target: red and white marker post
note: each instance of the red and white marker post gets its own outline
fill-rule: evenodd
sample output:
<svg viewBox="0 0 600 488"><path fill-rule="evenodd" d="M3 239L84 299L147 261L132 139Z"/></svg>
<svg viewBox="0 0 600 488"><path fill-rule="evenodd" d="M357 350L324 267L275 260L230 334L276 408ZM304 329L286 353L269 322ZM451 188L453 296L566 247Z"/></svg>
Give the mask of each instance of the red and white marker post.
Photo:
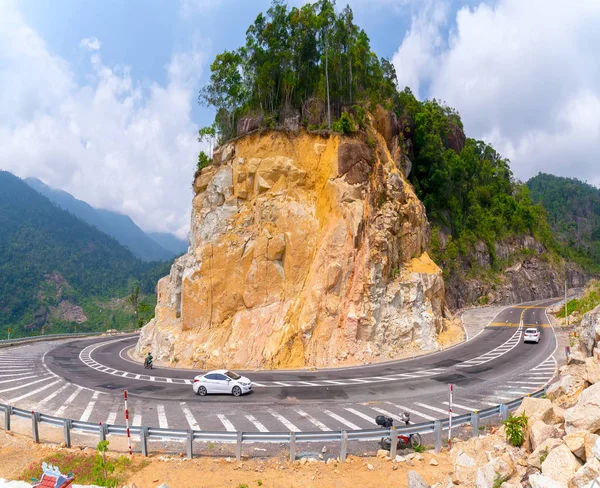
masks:
<svg viewBox="0 0 600 488"><path fill-rule="evenodd" d="M129 454L132 455L132 447L130 434L129 419L129 414L127 400L127 390L124 390L124 404L125 410L126 430L128 442Z"/></svg>
<svg viewBox="0 0 600 488"><path fill-rule="evenodd" d="M453 384L449 384L449 423L448 444L448 449L452 448L451 447L451 440L452 426L453 404Z"/></svg>

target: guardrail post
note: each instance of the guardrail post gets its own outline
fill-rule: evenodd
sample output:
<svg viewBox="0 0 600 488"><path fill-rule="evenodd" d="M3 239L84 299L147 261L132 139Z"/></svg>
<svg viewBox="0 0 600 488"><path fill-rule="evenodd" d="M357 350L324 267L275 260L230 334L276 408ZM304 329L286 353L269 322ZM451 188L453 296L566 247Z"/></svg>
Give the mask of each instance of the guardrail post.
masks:
<svg viewBox="0 0 600 488"><path fill-rule="evenodd" d="M473 430L473 437L478 437L479 435L479 415L478 411L475 411L471 413L471 423Z"/></svg>
<svg viewBox="0 0 600 488"><path fill-rule="evenodd" d="M237 431L236 451L236 459L238 462L241 461L242 443L242 433L241 431Z"/></svg>
<svg viewBox="0 0 600 488"><path fill-rule="evenodd" d="M71 446L71 435L72 421L69 419L65 419L63 424L64 426L64 441L66 445L66 447L70 448Z"/></svg>
<svg viewBox="0 0 600 488"><path fill-rule="evenodd" d="M101 422L99 424L99 431L100 441L104 441L106 440L107 432L106 426Z"/></svg>
<svg viewBox="0 0 600 488"><path fill-rule="evenodd" d="M509 414L508 408L505 404L501 404L500 407L500 414L501 420L507 420L508 418L508 412Z"/></svg>
<svg viewBox="0 0 600 488"><path fill-rule="evenodd" d="M5 411L5 419L4 417L5 425L5 430L10 432L11 428L11 415L13 414L11 405L7 405Z"/></svg>
<svg viewBox="0 0 600 488"><path fill-rule="evenodd" d="M31 412L32 426L32 436L33 442L38 443L39 443L39 435L38 420L39 416L40 415L33 411Z"/></svg>
<svg viewBox="0 0 600 488"><path fill-rule="evenodd" d="M341 443L340 460L341 462L345 462L347 457L347 448L348 438L347 431L342 431L341 434Z"/></svg>
<svg viewBox="0 0 600 488"><path fill-rule="evenodd" d="M193 457L193 432L190 428L187 431L187 437L186 441L187 445L187 455L188 459L192 459Z"/></svg>
<svg viewBox="0 0 600 488"><path fill-rule="evenodd" d="M398 432L395 427L396 426L392 426L390 433L391 444L390 449L390 457L394 460L396 456L397 452L398 438Z"/></svg>
<svg viewBox="0 0 600 488"><path fill-rule="evenodd" d="M148 445L147 441L148 437L148 427L140 427L140 441L142 453L143 456L147 457L148 455Z"/></svg>
<svg viewBox="0 0 600 488"><path fill-rule="evenodd" d="M290 462L294 462L296 457L296 433L292 431L290 433Z"/></svg>
<svg viewBox="0 0 600 488"><path fill-rule="evenodd" d="M441 420L435 420L434 422L435 444L435 452L437 453L441 452L442 430L442 424Z"/></svg>

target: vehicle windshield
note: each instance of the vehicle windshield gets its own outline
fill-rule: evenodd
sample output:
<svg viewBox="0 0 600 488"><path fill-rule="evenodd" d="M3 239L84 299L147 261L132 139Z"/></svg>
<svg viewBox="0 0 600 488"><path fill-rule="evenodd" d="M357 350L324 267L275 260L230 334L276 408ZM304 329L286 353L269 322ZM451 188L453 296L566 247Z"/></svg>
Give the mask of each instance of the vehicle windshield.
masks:
<svg viewBox="0 0 600 488"><path fill-rule="evenodd" d="M537 329L526 329L525 333L528 334L534 334L538 332Z"/></svg>
<svg viewBox="0 0 600 488"><path fill-rule="evenodd" d="M226 376L233 380L238 380L242 377L234 372L228 371L224 373Z"/></svg>

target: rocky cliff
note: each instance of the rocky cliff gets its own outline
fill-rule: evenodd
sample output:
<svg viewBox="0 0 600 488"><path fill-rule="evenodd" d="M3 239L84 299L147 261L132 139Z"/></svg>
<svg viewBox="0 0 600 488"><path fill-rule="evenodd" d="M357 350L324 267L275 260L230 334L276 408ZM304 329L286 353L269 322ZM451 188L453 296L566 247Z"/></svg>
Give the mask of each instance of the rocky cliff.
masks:
<svg viewBox="0 0 600 488"><path fill-rule="evenodd" d="M494 246L493 255L483 241L474 246L460 265L453 267L446 278L447 302L450 309L455 310L472 304L495 304L500 305L520 303L548 298L559 297L564 294L565 266L541 244L533 237L528 234L496 242ZM566 269L567 284L570 288L583 287L590 277L574 263L568 263Z"/></svg>
<svg viewBox="0 0 600 488"><path fill-rule="evenodd" d="M213 164L195 177L189 252L174 262L169 276L159 280L156 318L143 328L135 354L142 355L150 348L160 364L171 362L205 368L224 366L238 368L328 366L394 358L408 350L436 350L437 336L443 326L445 288L441 271L425 252L429 242L429 227L424 208L403 175L399 155L393 157L384 138L372 128L368 134L351 138L337 135L271 131L246 134L215 151Z"/></svg>

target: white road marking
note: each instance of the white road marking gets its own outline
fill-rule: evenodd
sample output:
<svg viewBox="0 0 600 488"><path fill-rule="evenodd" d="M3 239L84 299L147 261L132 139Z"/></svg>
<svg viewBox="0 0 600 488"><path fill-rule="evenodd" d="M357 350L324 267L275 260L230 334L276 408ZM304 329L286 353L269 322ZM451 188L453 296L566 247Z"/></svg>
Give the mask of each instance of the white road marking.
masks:
<svg viewBox="0 0 600 488"><path fill-rule="evenodd" d="M444 410L440 408L434 407L423 403L417 402L415 402L415 405L434 411L445 415L449 415L449 411L448 410Z"/></svg>
<svg viewBox="0 0 600 488"><path fill-rule="evenodd" d="M379 413L380 413L397 421L402 421L401 417L400 417L397 415L387 411L378 407L370 407L374 410Z"/></svg>
<svg viewBox="0 0 600 488"><path fill-rule="evenodd" d="M57 396L70 386L69 382L60 388L49 395L45 397L32 407L32 410L37 411L41 409L44 405Z"/></svg>
<svg viewBox="0 0 600 488"><path fill-rule="evenodd" d="M255 386L264 387L265 385L261 383L255 382L253 380L252 385Z"/></svg>
<svg viewBox="0 0 600 488"><path fill-rule="evenodd" d="M371 417L359 411L352 408L347 407L345 410L355 415L376 425L377 425L374 419Z"/></svg>
<svg viewBox="0 0 600 488"><path fill-rule="evenodd" d="M290 430L291 431L300 432L302 431L291 422L282 415L275 411L271 409L268 409L268 412L274 417L278 420Z"/></svg>
<svg viewBox="0 0 600 488"><path fill-rule="evenodd" d="M298 381L299 384L302 384L308 386L319 386L318 384L305 381ZM254 384L256 384L255 382Z"/></svg>
<svg viewBox="0 0 600 488"><path fill-rule="evenodd" d="M11 399L6 401L8 404L12 404L16 402L20 401L26 398L34 395L42 391L55 385L61 381L62 380L57 380L53 382L35 390L27 393L16 398Z"/></svg>
<svg viewBox="0 0 600 488"><path fill-rule="evenodd" d="M474 412L477 411L477 410L470 407L467 407L453 402L453 408L455 407L459 409L465 410L470 412ZM443 402L443 404L448 405L450 404L447 402Z"/></svg>
<svg viewBox="0 0 600 488"><path fill-rule="evenodd" d="M324 410L323 412L327 415L331 417L341 423L354 430L358 430L361 428L355 424L336 414L335 413L328 410Z"/></svg>
<svg viewBox="0 0 600 488"><path fill-rule="evenodd" d="M179 402L185 417L189 425L192 430L201 430L198 424L191 411L187 405L186 402Z"/></svg>
<svg viewBox="0 0 600 488"><path fill-rule="evenodd" d="M165 411L165 409L164 405L160 404L156 405L156 410L158 415L159 427L164 429L168 429L168 423Z"/></svg>
<svg viewBox="0 0 600 488"><path fill-rule="evenodd" d="M48 381L51 377L52 376L47 376L35 381L26 384L17 386L15 387L9 388L2 390L0 390L0 393L3 393L16 390L23 388L28 387L32 385L37 384L41 382Z"/></svg>
<svg viewBox="0 0 600 488"><path fill-rule="evenodd" d="M82 387L77 387L77 388L69 397L61 407L55 412L54 416L59 417L63 415L65 413L69 406L83 389Z"/></svg>
<svg viewBox="0 0 600 488"><path fill-rule="evenodd" d="M0 369L0 372L12 373L17 372L22 372L25 371L30 372L34 371L30 368L22 368L16 369L13 368L9 369Z"/></svg>
<svg viewBox="0 0 600 488"><path fill-rule="evenodd" d="M33 375L24 377L17 378L13 378L8 380L4 380L0 381L0 384L7 383L29 379L38 377L38 375Z"/></svg>
<svg viewBox="0 0 600 488"><path fill-rule="evenodd" d="M294 409L297 413L306 419L321 430L324 431L331 431L331 429L329 428L324 424L310 415L304 411L300 409Z"/></svg>
<svg viewBox="0 0 600 488"><path fill-rule="evenodd" d="M421 413L421 412L410 409L401 405L395 404L390 403L392 402L385 402L387 403L402 411L405 411L431 421L437 419L434 417L432 417L426 414Z"/></svg>
<svg viewBox="0 0 600 488"><path fill-rule="evenodd" d="M269 432L269 430L260 422L252 415L249 414L244 416L261 432Z"/></svg>
<svg viewBox="0 0 600 488"><path fill-rule="evenodd" d="M290 383L280 382L274 382L272 383L276 385L288 387L292 386L294 385L288 384Z"/></svg>
<svg viewBox="0 0 600 488"><path fill-rule="evenodd" d="M132 426L136 426L137 427L141 426L142 420L142 415L141 413L142 409L142 405L141 401L136 401L135 406L133 418L132 422Z"/></svg>
<svg viewBox="0 0 600 488"><path fill-rule="evenodd" d="M227 419L225 415L221 414L217 414L217 416L228 432L235 432L236 430L232 423Z"/></svg>
<svg viewBox="0 0 600 488"><path fill-rule="evenodd" d="M91 399L83 413L80 418L80 421L84 422L88 421L92 413L94 407L99 396L99 392L95 391Z"/></svg>
<svg viewBox="0 0 600 488"><path fill-rule="evenodd" d="M502 396L498 395L492 395L491 398L492 398L509 401L513 400L513 398L509 397ZM494 406L497 406L497 404L494 404Z"/></svg>
<svg viewBox="0 0 600 488"><path fill-rule="evenodd" d="M0 375L0 378L8 377L12 378L13 377L20 376L24 376L30 374L30 372L25 372L27 373L19 373L15 374L11 373Z"/></svg>
<svg viewBox="0 0 600 488"><path fill-rule="evenodd" d="M112 407L111 411L106 421L106 424L110 425L114 425L118 414L118 410L120 406L120 402L119 400L115 400Z"/></svg>
<svg viewBox="0 0 600 488"><path fill-rule="evenodd" d="M345 382L333 380L321 380L325 383L339 385L347 385L347 383Z"/></svg>

